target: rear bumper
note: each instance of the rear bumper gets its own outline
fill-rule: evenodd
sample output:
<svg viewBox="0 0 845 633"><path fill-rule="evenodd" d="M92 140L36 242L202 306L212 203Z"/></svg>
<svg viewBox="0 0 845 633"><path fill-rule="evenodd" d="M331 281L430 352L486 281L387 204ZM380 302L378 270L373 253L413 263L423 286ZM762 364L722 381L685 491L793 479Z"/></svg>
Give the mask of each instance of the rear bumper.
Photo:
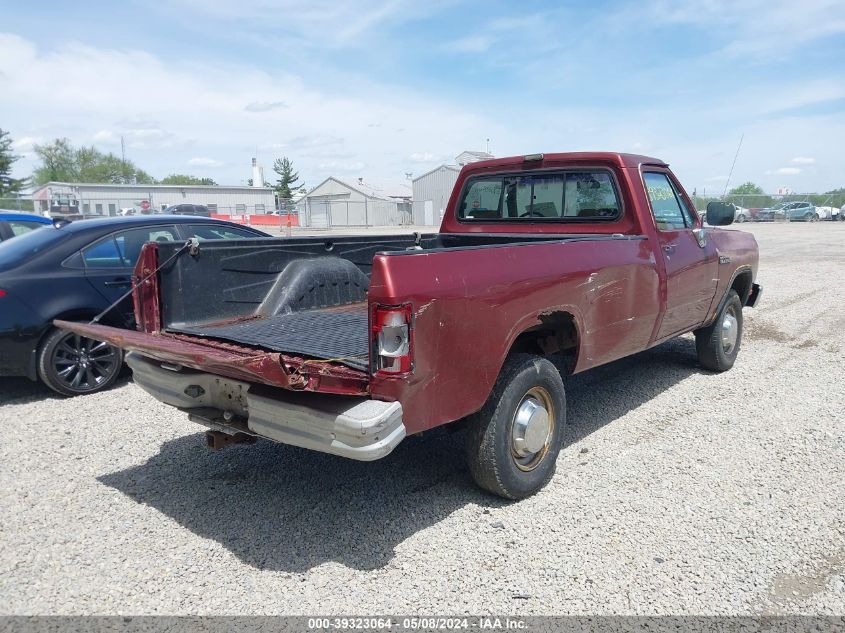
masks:
<svg viewBox="0 0 845 633"><path fill-rule="evenodd" d="M192 420L216 430L232 433L243 432L279 442L363 461L371 461L386 456L404 439L406 432L402 419L402 408L400 402L382 402L366 398L297 392L269 388L177 366L167 369L159 362L151 360L136 353L128 353L126 361L133 371L135 383L159 400L188 412Z"/></svg>

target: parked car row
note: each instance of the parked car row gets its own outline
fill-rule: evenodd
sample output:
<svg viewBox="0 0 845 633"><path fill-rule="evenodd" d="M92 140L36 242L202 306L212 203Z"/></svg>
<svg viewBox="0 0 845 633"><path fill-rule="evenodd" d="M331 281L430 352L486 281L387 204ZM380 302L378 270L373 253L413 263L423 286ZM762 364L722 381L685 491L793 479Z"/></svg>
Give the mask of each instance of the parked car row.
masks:
<svg viewBox="0 0 845 633"><path fill-rule="evenodd" d="M122 351L108 344L53 327L53 320L59 318L87 322L118 300L118 306L103 317L103 322L120 327L134 327L134 314L131 299L122 297L131 287L132 273L142 247L147 242L185 241L190 238L201 240L223 240L268 237L265 233L252 228L218 220L187 215L173 216L158 215L117 217L68 222L53 222L39 216L0 214L0 236L9 229L18 236L0 242L0 376L24 376L41 381L56 392L66 395L90 393L110 386L117 378L122 366Z"/></svg>
<svg viewBox="0 0 845 633"><path fill-rule="evenodd" d="M781 202L770 207L762 208L745 208L732 203L727 203L735 209L735 222L740 223L748 221L763 222L776 221L780 220L794 222L814 222L822 220L831 221L845 221L845 204L840 208L828 206L821 206L817 207L810 202L804 201L795 201L791 202ZM706 222L706 210L701 215Z"/></svg>

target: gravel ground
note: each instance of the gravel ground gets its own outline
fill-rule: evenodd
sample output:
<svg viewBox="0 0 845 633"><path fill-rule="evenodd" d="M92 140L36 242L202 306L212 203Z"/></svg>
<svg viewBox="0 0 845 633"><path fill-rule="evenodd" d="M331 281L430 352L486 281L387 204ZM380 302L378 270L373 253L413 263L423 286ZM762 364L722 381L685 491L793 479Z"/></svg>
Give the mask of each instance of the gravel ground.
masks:
<svg viewBox="0 0 845 633"><path fill-rule="evenodd" d="M567 380L571 442L560 455L557 476L543 492L521 503L505 503L476 491L463 464L460 434L412 438L381 462L359 463L266 442L212 453L205 450L202 430L126 381L107 393L65 401L24 380L0 380L4 441L0 447L0 612L7 614L245 614L373 613L656 614L845 614L845 360L845 223L747 226L761 243L762 306L746 312L746 336L735 368L719 376L698 369L690 336Z"/></svg>

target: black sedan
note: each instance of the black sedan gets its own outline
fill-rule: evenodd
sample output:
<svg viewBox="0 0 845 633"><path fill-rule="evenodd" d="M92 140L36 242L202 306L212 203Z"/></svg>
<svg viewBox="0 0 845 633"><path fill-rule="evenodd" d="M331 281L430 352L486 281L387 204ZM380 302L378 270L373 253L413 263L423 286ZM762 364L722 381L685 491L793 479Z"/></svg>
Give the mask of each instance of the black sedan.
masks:
<svg viewBox="0 0 845 633"><path fill-rule="evenodd" d="M267 237L265 233L248 227L202 217L158 215L85 220L34 231L0 244L0 376L22 376L41 381L56 392L66 395L90 393L111 386L122 368L122 351L103 342L91 340L53 327L53 319L90 320L130 290L132 270L144 243L151 241L182 241L194 237L198 239L237 239ZM124 299L102 318L102 322L119 327L135 327L131 299Z"/></svg>

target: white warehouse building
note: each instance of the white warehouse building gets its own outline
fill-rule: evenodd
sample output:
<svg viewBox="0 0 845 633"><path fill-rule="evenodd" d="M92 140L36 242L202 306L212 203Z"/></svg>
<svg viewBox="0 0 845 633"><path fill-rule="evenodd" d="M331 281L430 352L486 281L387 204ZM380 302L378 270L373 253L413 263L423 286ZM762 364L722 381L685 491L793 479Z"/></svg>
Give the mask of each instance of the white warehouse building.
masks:
<svg viewBox="0 0 845 633"><path fill-rule="evenodd" d="M353 184L349 184L335 177L329 177L304 195L297 205L301 225L317 228L328 228L334 226L382 226L411 224L411 191L409 187L401 185L393 188L379 187L364 182L363 177Z"/></svg>
<svg viewBox="0 0 845 633"><path fill-rule="evenodd" d="M470 163L495 158L490 154L486 152L464 151L456 157L456 165L443 164L413 180L413 221L415 225L434 226L439 225L462 166Z"/></svg>
<svg viewBox="0 0 845 633"><path fill-rule="evenodd" d="M77 213L109 216L119 215L125 209L160 211L174 204L194 204L207 206L212 213L231 214L258 214L271 213L275 208L274 190L268 187L209 185L149 185L49 182L34 189L32 196L35 212Z"/></svg>

